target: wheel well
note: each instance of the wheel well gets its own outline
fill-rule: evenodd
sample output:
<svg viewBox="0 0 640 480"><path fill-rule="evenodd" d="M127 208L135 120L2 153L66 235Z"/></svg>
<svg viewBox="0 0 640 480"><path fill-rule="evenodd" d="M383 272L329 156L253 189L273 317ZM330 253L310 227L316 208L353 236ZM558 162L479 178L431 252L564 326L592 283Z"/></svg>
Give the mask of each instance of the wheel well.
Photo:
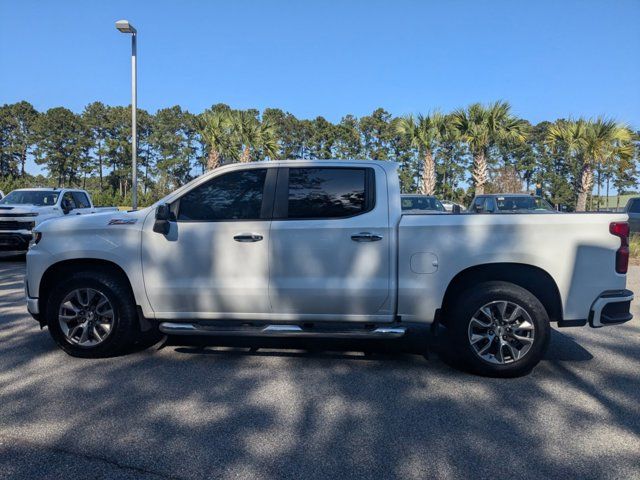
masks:
<svg viewBox="0 0 640 480"><path fill-rule="evenodd" d="M475 284L487 281L503 281L515 284L529 291L541 301L552 323L562 320L562 305L559 290L553 278L543 269L530 265L514 263L496 263L479 265L468 268L458 273L450 282L445 293L442 305L442 312L446 312L453 305L458 295ZM438 315L441 322L446 324L447 314Z"/></svg>
<svg viewBox="0 0 640 480"><path fill-rule="evenodd" d="M41 279L39 288L38 299L40 315L42 319L46 318L45 311L47 303L48 297L56 283L72 273L84 270L97 270L104 273L111 273L121 278L125 283L133 295L131 284L126 274L122 268L116 264L107 260L95 259L78 259L76 260L68 260L59 262L52 265L46 270Z"/></svg>

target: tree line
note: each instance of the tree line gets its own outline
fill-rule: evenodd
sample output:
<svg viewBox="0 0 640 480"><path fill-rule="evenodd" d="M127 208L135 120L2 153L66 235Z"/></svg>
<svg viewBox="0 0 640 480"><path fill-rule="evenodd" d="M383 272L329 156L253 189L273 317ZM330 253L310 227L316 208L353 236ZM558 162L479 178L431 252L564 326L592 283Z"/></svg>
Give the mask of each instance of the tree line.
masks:
<svg viewBox="0 0 640 480"><path fill-rule="evenodd" d="M448 113L436 111L425 114L395 117L381 107L361 118L348 114L335 124L320 116L313 119L298 119L292 114L276 108L235 110L224 104L217 104L197 115L176 106L160 109L155 114L138 110L138 161L141 204L149 204L200 174L227 163L282 159L367 159L399 162L402 192L428 194L465 203L476 193L539 191L554 204L581 211L598 205L601 193L633 191L638 183L639 135L627 126L606 118L544 121L534 125L512 114L509 103L497 102L486 105L476 103ZM41 185L76 186L90 189L97 204L130 204L131 152L131 122L130 107L106 105L100 102L91 103L79 114L60 106L40 113L27 101L0 106L0 187L6 192L16 187ZM25 170L29 157L42 167L46 175L32 175Z"/></svg>

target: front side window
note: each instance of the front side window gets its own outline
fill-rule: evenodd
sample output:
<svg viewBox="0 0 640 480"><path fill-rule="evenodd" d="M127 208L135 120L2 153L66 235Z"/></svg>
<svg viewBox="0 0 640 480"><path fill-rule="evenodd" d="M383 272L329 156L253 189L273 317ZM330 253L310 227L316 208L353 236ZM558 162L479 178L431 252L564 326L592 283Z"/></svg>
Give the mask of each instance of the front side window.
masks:
<svg viewBox="0 0 640 480"><path fill-rule="evenodd" d="M373 207L372 200L367 199L367 169L359 168L338 168L325 167L321 168L289 168L288 197L288 218L295 219L342 218L353 216L368 211Z"/></svg>
<svg viewBox="0 0 640 480"><path fill-rule="evenodd" d="M77 206L71 192L66 192L63 196L61 205L63 209L69 211L74 209L78 207Z"/></svg>
<svg viewBox="0 0 640 480"><path fill-rule="evenodd" d="M90 204L87 195L83 192L72 192L73 198L77 206L77 208L90 208Z"/></svg>
<svg viewBox="0 0 640 480"><path fill-rule="evenodd" d="M216 177L206 183L195 188L180 198L178 210L178 221L213 221L236 220L259 220L260 218L267 169L253 169L233 171Z"/></svg>
<svg viewBox="0 0 640 480"><path fill-rule="evenodd" d="M480 212L484 211L485 199L484 197L479 197L475 199L474 203L474 207L476 212Z"/></svg>

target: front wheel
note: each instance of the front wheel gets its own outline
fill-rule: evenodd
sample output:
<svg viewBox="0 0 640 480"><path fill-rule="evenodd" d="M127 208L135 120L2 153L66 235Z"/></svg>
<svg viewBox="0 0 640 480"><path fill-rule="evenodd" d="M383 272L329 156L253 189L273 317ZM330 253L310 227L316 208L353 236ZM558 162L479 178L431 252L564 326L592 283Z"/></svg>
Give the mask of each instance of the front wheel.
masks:
<svg viewBox="0 0 640 480"><path fill-rule="evenodd" d="M47 301L46 318L51 336L64 351L73 356L88 358L95 358L113 356L122 352L137 339L137 318L134 298L128 286L117 274L80 271L73 273L53 289Z"/></svg>
<svg viewBox="0 0 640 480"><path fill-rule="evenodd" d="M484 282L473 287L462 294L452 311L450 330L454 348L466 368L479 375L499 377L512 377L526 374L539 363L548 346L550 335L549 318L543 305L531 292L519 286L506 282Z"/></svg>

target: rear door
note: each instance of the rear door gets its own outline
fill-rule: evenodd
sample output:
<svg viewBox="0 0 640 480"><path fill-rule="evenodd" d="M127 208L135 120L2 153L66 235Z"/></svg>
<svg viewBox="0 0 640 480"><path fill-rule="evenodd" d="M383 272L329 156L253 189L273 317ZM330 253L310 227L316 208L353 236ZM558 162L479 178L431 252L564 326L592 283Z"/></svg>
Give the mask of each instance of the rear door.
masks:
<svg viewBox="0 0 640 480"><path fill-rule="evenodd" d="M270 232L270 272L269 297L273 313L281 315L281 319L302 320L391 320L392 312L389 297L391 266L390 249L392 232L389 227L388 200L383 169L370 166L359 168L332 166L279 168L273 219ZM376 179L376 170L381 180Z"/></svg>

